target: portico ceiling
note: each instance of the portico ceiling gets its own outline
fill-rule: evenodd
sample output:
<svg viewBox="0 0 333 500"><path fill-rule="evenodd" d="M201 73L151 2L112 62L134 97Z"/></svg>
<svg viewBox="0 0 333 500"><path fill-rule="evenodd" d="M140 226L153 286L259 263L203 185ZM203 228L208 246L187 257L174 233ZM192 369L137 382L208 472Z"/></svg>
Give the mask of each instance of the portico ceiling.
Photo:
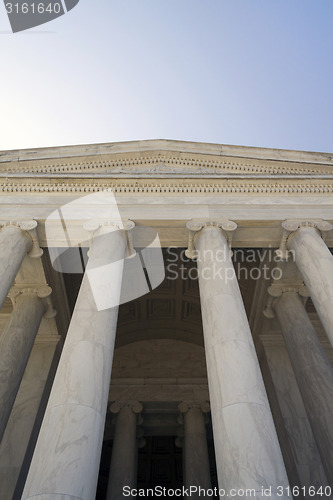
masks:
<svg viewBox="0 0 333 500"><path fill-rule="evenodd" d="M116 343L116 348L135 342L152 339L170 339L202 345L203 341L200 300L196 268L196 263L189 261L183 262L184 249L172 249L178 256L177 264L168 271L169 264L167 250L164 251L164 260L166 268L166 276L163 282L154 290L135 300L120 306L119 310ZM75 274L64 275L69 304L73 308L83 275ZM255 281L246 279L243 273L239 282L245 306L249 313L252 304ZM246 263L248 269L256 263ZM183 266L182 272L178 267Z"/></svg>

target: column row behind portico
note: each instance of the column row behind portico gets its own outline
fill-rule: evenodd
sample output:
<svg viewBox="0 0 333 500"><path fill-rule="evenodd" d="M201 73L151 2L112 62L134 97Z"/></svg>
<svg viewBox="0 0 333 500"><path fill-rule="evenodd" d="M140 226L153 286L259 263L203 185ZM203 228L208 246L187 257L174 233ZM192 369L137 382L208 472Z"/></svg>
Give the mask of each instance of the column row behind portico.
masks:
<svg viewBox="0 0 333 500"><path fill-rule="evenodd" d="M333 229L333 225L326 221L299 221L287 220L282 223L283 231L284 232L280 249L278 252L282 258L288 258L288 251L292 252L296 263L302 275L303 279L330 341L333 347L333 256L324 241L325 234Z"/></svg>
<svg viewBox="0 0 333 500"><path fill-rule="evenodd" d="M20 223L7 223L2 226L0 230L0 278L0 308L8 294L24 258L29 251L30 258L39 258L43 253L38 244L36 232L37 222L33 220Z"/></svg>
<svg viewBox="0 0 333 500"><path fill-rule="evenodd" d="M14 309L6 326L0 337L0 443L1 441L24 373L43 315L49 318L54 316L55 312L47 299L50 295L52 290L46 284L35 289L31 288L15 288L11 291L10 295L14 304Z"/></svg>
<svg viewBox="0 0 333 500"><path fill-rule="evenodd" d="M304 286L289 286L275 283L268 289L269 293L273 298L272 307L279 321L290 359L304 404L329 483L333 484L333 429L332 425L333 417L333 369L328 360L306 311L299 293L303 295L307 293ZM271 317L269 308L265 315Z"/></svg>

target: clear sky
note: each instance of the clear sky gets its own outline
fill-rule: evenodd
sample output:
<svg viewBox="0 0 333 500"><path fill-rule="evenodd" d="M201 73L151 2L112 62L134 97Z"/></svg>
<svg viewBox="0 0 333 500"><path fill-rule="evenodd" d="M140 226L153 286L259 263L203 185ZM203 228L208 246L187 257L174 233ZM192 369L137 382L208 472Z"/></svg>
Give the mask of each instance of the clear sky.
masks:
<svg viewBox="0 0 333 500"><path fill-rule="evenodd" d="M333 0L81 0L73 10L52 22L22 33L12 34L4 6L0 3L0 49L1 53L0 102L0 150L9 149L161 138L253 146L333 152Z"/></svg>

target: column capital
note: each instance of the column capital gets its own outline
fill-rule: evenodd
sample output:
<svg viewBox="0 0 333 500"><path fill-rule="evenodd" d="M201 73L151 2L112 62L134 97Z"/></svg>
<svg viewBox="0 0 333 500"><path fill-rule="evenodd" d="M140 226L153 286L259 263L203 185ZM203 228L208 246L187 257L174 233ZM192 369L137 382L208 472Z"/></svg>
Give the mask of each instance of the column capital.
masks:
<svg viewBox="0 0 333 500"><path fill-rule="evenodd" d="M132 258L136 256L136 251L133 246L133 230L135 227L135 222L131 220L119 221L120 220L101 222L93 219L88 221L84 222L83 227L90 235L90 247L95 237L97 237L103 234L111 232L113 230L122 230L126 233L127 250L125 258ZM109 228L113 228L112 230Z"/></svg>
<svg viewBox="0 0 333 500"><path fill-rule="evenodd" d="M141 413L143 409L143 405L138 401L117 401L112 403L109 407L110 412L115 415L119 413L122 408L127 407L131 409L135 414L139 414Z"/></svg>
<svg viewBox="0 0 333 500"><path fill-rule="evenodd" d="M205 417L210 411L210 403L207 401L183 401L178 405L178 409L180 413L177 420L180 425L184 425L184 415L190 411L192 409L198 409L202 412ZM177 437L181 437L180 433L179 436ZM179 432L181 433L182 431Z"/></svg>
<svg viewBox="0 0 333 500"><path fill-rule="evenodd" d="M237 230L237 224L233 221L225 219L218 221L206 221L192 220L186 223L186 228L189 230L188 248L185 253L186 256L191 259L197 259L197 253L195 247L195 241L198 232L207 227L215 227L221 230L226 238L228 242L229 248L231 252L231 250L233 231Z"/></svg>
<svg viewBox="0 0 333 500"><path fill-rule="evenodd" d="M265 309L264 309L263 313L266 318L271 319L275 318L275 313L274 306L277 300L285 293L289 292L293 292L299 295L304 299L308 298L310 295L308 291L306 286L302 283L282 283L278 284L274 283L267 289L268 294L268 298Z"/></svg>
<svg viewBox="0 0 333 500"><path fill-rule="evenodd" d="M288 219L282 222L282 229L283 229L280 246L276 253L282 260L288 260L289 251L288 246L288 241L289 237L299 229L303 227L311 227L317 230L322 239L325 240L327 233L333 229L333 225L326 220L318 219L309 220L293 219Z"/></svg>
<svg viewBox="0 0 333 500"><path fill-rule="evenodd" d="M28 253L29 257L34 258L38 258L43 255L43 251L39 245L37 233L38 222L32 219L33 220L29 220L18 222L19 221L14 221L2 222L0 230L4 229L7 227L11 227L16 228L24 232L31 241L31 245L30 249Z"/></svg>
<svg viewBox="0 0 333 500"><path fill-rule="evenodd" d="M14 285L9 292L8 296L11 300L14 307L16 306L19 298L24 295L31 294L37 295L38 298L41 299L44 305L44 318L50 319L56 316L56 311L53 306L52 299L51 301L52 288L45 284L40 285L25 287L27 286Z"/></svg>
<svg viewBox="0 0 333 500"><path fill-rule="evenodd" d="M210 411L210 406L209 402L205 401L183 401L178 405L178 409L181 414L187 413L190 409L194 408L198 408L199 409L204 413L209 413Z"/></svg>

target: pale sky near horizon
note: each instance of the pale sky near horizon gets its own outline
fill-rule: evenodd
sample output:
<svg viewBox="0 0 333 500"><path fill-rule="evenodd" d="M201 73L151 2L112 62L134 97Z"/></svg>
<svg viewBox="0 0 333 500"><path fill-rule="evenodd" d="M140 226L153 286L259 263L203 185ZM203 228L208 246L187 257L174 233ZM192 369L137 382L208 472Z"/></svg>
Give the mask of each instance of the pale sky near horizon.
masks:
<svg viewBox="0 0 333 500"><path fill-rule="evenodd" d="M0 150L161 138L251 146L333 152L333 84L333 0L100 0L96 1L80 0L79 4L67 14L49 23L22 33L12 34L4 5L0 4L0 51L1 56L0 101Z"/></svg>

